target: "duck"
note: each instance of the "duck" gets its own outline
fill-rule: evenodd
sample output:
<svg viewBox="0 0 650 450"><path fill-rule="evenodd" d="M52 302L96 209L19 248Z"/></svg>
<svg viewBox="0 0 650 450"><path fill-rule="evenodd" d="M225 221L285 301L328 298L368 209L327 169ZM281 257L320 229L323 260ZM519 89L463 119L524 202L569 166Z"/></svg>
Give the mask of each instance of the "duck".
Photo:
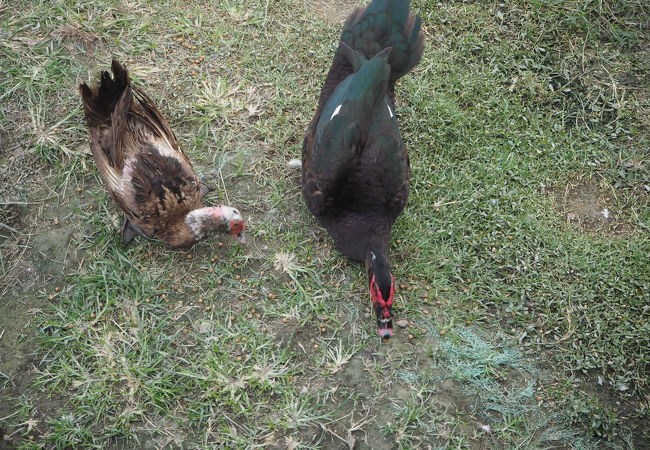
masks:
<svg viewBox="0 0 650 450"><path fill-rule="evenodd" d="M211 189L197 177L190 160L180 146L168 123L145 92L131 83L127 68L114 59L111 65L112 76L106 71L102 71L99 83L92 88L83 82L79 87L90 138L90 149L103 184L125 216L121 232L122 241L126 246L136 236L157 239L173 247L186 248L214 232L230 234L240 243L245 243L245 224L239 211L231 206L205 207L202 199Z"/></svg>
<svg viewBox="0 0 650 450"><path fill-rule="evenodd" d="M425 47L420 18L411 14L409 0L373 0L367 7L354 10L345 23L333 61L321 90L316 113L305 134L302 150L302 194L307 207L332 238L338 250L346 257L365 265L371 302L377 319L377 333L385 342L393 336L392 312L395 290L395 280L387 255L390 231L396 218L402 213L408 198L410 169L408 153L401 138L395 110L395 83L420 62Z"/></svg>

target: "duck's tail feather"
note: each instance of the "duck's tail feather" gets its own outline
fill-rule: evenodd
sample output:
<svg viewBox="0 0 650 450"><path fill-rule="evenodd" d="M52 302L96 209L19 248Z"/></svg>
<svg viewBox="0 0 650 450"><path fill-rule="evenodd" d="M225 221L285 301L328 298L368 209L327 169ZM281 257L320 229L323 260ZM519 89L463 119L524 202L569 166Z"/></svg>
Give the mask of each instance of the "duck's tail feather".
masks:
<svg viewBox="0 0 650 450"><path fill-rule="evenodd" d="M410 0L374 0L366 8L355 10L349 17L346 23L340 40L369 60L388 46L393 48L389 61L391 68L391 85L408 72L419 62L424 48L424 37L421 31L421 22L420 18L410 13Z"/></svg>
<svg viewBox="0 0 650 450"><path fill-rule="evenodd" d="M130 85L128 73L125 67L114 59L111 66L113 77L106 71L102 71L100 82L96 87L90 88L86 83L82 83L79 88L83 103L87 123L89 127L95 127L110 121L111 116L123 93Z"/></svg>

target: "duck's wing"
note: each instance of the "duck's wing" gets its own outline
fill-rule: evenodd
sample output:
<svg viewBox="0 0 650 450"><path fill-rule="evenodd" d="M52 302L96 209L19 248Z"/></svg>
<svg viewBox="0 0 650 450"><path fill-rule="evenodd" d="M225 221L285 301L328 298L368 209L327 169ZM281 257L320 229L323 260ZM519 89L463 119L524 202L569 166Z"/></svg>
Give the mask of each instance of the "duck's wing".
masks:
<svg viewBox="0 0 650 450"><path fill-rule="evenodd" d="M358 164L363 153L376 103L385 99L390 71L387 61L391 49L387 49L370 60L361 64L357 72L348 76L335 90L324 107L318 119L307 134L303 147L303 190L307 203L315 214L320 214L330 207L341 206L341 202L354 197L354 193L343 192L349 187L348 182L359 169Z"/></svg>
<svg viewBox="0 0 650 450"><path fill-rule="evenodd" d="M368 185L367 190L374 193L374 197L388 215L394 219L400 214L406 204L408 193L410 174L410 170L408 154L400 135L399 129L393 113L393 107L389 99L385 98L384 103L376 105L373 124L369 132L365 150L361 164L366 170L363 181Z"/></svg>

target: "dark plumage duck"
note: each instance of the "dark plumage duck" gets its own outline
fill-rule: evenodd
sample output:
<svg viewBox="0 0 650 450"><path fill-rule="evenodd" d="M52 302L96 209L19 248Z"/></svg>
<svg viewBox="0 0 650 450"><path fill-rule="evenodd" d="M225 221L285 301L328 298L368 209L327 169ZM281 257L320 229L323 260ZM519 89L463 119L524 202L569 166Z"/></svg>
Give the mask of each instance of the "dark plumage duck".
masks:
<svg viewBox="0 0 650 450"><path fill-rule="evenodd" d="M401 138L395 114L394 93L395 82L418 63L423 51L423 36L420 32L420 18L409 14L409 0L373 0L367 8L354 11L345 24L339 45L321 93L317 112L306 133L302 153L303 175L302 182L304 198L308 207L333 238L338 249L348 258L364 263L368 273L370 295L376 314L379 335L386 340L392 336L392 308L395 284L386 253L391 226L406 204L409 184L409 162L407 152Z"/></svg>
<svg viewBox="0 0 650 450"><path fill-rule="evenodd" d="M230 207L203 207L202 197L209 191L207 186L199 181L188 158L181 148L168 124L147 95L139 89L131 85L127 70L115 60L112 65L113 78L103 70L99 85L91 89L84 83L79 86L91 140L90 148L105 186L126 216L122 232L123 243L128 244L134 236L155 237L175 247L187 247L214 231L232 234L240 243L245 241L243 235L244 223L238 211Z"/></svg>

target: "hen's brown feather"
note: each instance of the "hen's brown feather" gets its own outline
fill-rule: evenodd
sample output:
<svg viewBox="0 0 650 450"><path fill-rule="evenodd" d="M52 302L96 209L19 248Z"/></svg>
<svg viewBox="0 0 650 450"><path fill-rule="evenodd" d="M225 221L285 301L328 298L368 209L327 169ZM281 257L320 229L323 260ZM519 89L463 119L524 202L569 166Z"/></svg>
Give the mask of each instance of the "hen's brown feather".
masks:
<svg viewBox="0 0 650 450"><path fill-rule="evenodd" d="M131 86L126 69L114 60L112 66L113 78L106 72L102 73L100 84L91 89L84 83L80 87L86 119L90 134L90 146L101 177L112 196L131 222L143 231L174 246L185 246L194 243L195 237L184 220L188 212L203 206L201 198L204 190L192 167L191 163L180 147L171 128L148 96L139 89Z"/></svg>

